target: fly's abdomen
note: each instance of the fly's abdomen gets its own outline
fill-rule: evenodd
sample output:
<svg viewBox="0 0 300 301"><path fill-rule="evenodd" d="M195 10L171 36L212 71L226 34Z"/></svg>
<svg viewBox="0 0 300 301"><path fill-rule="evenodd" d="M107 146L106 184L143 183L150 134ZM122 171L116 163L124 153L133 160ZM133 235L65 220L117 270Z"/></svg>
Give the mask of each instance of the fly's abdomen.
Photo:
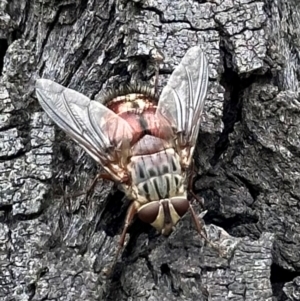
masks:
<svg viewBox="0 0 300 301"><path fill-rule="evenodd" d="M132 180L132 184L137 187L140 200L145 199L149 202L167 198L183 194L184 192L184 181L180 164L180 158L173 148L168 148L149 154L141 155L133 156L129 165L128 168L131 174Z"/></svg>

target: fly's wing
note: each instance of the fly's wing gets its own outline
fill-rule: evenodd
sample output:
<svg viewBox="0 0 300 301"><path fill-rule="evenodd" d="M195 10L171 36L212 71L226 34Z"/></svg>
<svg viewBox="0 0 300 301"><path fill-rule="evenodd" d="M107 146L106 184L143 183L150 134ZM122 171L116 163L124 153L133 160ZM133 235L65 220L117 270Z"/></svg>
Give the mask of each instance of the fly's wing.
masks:
<svg viewBox="0 0 300 301"><path fill-rule="evenodd" d="M39 101L44 110L53 120L61 128L89 154L95 161L99 163L113 176L115 180L119 180L122 176L122 170L120 167L128 155L130 143L132 139L132 131L127 122L99 102L92 101L87 97L80 93L62 86L50 80L44 79L38 79L36 82L36 93Z"/></svg>
<svg viewBox="0 0 300 301"><path fill-rule="evenodd" d="M184 166L189 166L198 134L201 114L203 110L205 101L208 83L208 66L205 56L199 47L197 46L189 49L178 66L176 67L167 84L164 88L160 97L156 113L158 116L162 116L167 119L171 123L177 138L175 142L180 153L181 159Z"/></svg>

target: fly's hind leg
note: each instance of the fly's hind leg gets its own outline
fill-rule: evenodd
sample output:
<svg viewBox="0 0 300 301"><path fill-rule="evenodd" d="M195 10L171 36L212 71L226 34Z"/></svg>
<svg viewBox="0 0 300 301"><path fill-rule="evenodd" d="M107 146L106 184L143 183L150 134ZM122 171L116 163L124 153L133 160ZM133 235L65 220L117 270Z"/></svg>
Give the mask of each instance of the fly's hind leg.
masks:
<svg viewBox="0 0 300 301"><path fill-rule="evenodd" d="M150 52L151 59L153 60L155 67L155 73L154 86L154 90L155 96L158 92L158 88L159 72L159 64L163 62L164 58L163 54L155 47Z"/></svg>

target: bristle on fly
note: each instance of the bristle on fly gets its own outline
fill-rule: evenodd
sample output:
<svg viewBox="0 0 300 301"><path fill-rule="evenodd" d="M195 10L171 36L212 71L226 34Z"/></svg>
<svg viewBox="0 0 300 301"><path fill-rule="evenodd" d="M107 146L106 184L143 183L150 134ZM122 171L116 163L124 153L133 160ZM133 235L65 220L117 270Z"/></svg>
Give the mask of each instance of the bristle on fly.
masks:
<svg viewBox="0 0 300 301"><path fill-rule="evenodd" d="M122 101L125 102L131 102L136 100L137 99L143 99L152 102L153 104L157 104L158 103L158 99L157 95L155 95L154 91L151 87L141 83L134 83L136 84L124 85L116 89L110 89L106 92L105 92L101 98L101 102L105 105L108 105L109 103Z"/></svg>

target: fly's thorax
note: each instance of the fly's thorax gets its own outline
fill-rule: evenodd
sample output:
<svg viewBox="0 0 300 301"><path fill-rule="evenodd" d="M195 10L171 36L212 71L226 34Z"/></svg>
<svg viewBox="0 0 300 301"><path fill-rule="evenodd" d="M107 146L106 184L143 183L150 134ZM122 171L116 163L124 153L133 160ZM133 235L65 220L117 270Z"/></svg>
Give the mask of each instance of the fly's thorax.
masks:
<svg viewBox="0 0 300 301"><path fill-rule="evenodd" d="M156 201L184 194L186 189L186 174L181 171L180 158L173 148L169 148L152 154L136 156L132 157L128 167L131 177L132 185L137 187L138 194L137 201L143 204L147 202Z"/></svg>
<svg viewBox="0 0 300 301"><path fill-rule="evenodd" d="M173 143L172 145L171 139L164 139L150 135L146 134L138 141L131 147L131 152L132 156L140 156L149 155L169 149L173 148Z"/></svg>
<svg viewBox="0 0 300 301"><path fill-rule="evenodd" d="M164 235L169 235L174 229L174 227L179 220L188 210L190 206L189 202L187 199L186 195L165 199L148 203L140 207L137 214L138 216L143 222L151 224L158 231Z"/></svg>

